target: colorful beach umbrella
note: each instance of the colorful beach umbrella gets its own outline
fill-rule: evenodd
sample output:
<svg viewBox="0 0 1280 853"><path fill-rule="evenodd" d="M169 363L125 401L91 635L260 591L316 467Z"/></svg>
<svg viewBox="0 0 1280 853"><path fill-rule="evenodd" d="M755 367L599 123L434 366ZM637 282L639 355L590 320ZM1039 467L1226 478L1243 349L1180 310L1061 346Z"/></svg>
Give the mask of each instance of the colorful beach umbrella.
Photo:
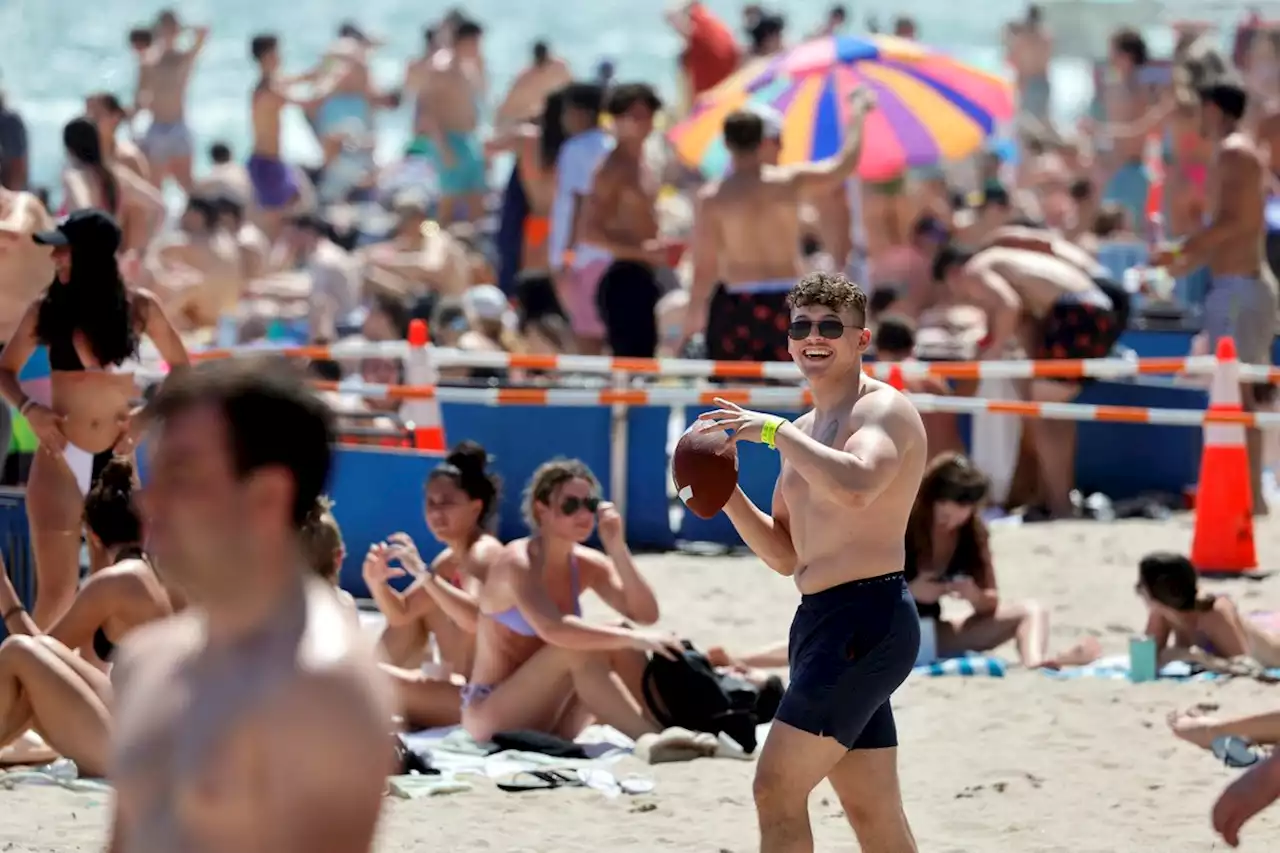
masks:
<svg viewBox="0 0 1280 853"><path fill-rule="evenodd" d="M698 99L690 116L669 131L668 138L680 158L712 178L725 174L730 160L722 139L722 124L728 114L753 104L771 107L783 116L781 163L812 162L837 153L844 141L849 96L860 86L868 86L877 95L877 107L866 120L859 176L869 180L892 180L906 167L930 165L971 155L1015 112L1012 86L999 77L973 68L913 41L887 36L833 36L812 40L776 56L752 61Z"/></svg>

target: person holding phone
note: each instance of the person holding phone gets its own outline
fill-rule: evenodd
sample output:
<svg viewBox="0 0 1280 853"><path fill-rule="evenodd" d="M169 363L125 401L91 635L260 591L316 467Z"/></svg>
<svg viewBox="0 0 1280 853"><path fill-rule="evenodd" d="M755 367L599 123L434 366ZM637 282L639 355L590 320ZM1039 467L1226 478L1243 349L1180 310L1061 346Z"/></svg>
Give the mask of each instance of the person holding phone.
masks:
<svg viewBox="0 0 1280 853"><path fill-rule="evenodd" d="M1065 652L1051 656L1048 650L1049 629L1048 612L1036 602L1009 603L1003 600L997 588L987 527L979 514L989 491L988 477L963 455L948 452L935 457L926 468L907 527L905 575L922 622L931 621L936 646L926 658L956 656L973 651L988 651L1014 639L1022 664L1028 668L1081 665L1096 659L1102 653L1098 641L1090 636ZM943 619L941 601L945 598L955 598L971 606L971 614L959 619Z"/></svg>
<svg viewBox="0 0 1280 853"><path fill-rule="evenodd" d="M473 662L478 618L477 594L503 550L502 543L489 532L498 507L500 480L489 468L486 450L475 441L463 441L427 476L423 506L429 531L446 548L427 566L412 538L402 531L371 547L363 565L363 576L378 607L388 622L380 641L384 672L391 678L402 713L411 724L424 727L458 724L461 711L461 692ZM434 673L423 668L432 638L440 657ZM415 580L401 593L386 583L389 579L408 575Z"/></svg>

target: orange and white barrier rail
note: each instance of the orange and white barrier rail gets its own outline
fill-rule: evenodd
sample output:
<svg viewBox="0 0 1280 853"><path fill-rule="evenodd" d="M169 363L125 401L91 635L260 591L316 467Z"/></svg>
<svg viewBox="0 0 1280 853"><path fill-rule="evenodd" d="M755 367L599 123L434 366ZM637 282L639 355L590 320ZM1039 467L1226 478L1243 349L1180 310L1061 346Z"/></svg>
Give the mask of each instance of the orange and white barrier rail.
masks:
<svg viewBox="0 0 1280 853"><path fill-rule="evenodd" d="M318 389L355 394L371 399L422 400L492 406L698 406L713 407L715 398L723 398L744 406L770 410L802 409L813 405L809 392L790 388L724 388L704 390L686 388L590 389L501 387L478 388L388 385L344 381L315 383ZM921 413L988 413L1061 420L1189 426L1220 424L1280 428L1280 414L1224 412L1215 411L990 400L911 393L910 399Z"/></svg>
<svg viewBox="0 0 1280 853"><path fill-rule="evenodd" d="M599 356L514 354L495 352L476 352L430 347L431 362L438 368L454 367L534 370L599 375L638 374L686 378L702 378L799 380L802 374L792 362L721 362L711 360L622 358ZM865 364L866 373L885 380L895 363L907 381L932 377L947 379L1018 379L1041 378L1064 379L1112 379L1148 375L1212 375L1219 361L1211 355L1169 358L953 362L906 361L897 363L877 362ZM339 361L366 358L407 358L412 350L406 341L378 342L353 341L324 346L208 350L191 354L194 361L265 354ZM1280 367L1241 364L1241 381L1252 383L1280 382Z"/></svg>

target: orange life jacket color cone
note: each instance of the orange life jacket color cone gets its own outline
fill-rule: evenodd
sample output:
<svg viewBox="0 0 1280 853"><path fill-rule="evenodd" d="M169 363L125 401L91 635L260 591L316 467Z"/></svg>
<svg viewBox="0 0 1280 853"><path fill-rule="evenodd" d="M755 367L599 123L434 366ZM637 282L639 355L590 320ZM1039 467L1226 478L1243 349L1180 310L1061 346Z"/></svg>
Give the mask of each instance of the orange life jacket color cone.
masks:
<svg viewBox="0 0 1280 853"><path fill-rule="evenodd" d="M415 450L444 454L447 448L445 432L440 404L436 398L407 401L403 408L403 419L412 422ZM431 359L428 327L424 320L416 319L410 322L408 340L411 349L406 362L405 376L408 384L415 386L436 386L438 382L438 373Z"/></svg>
<svg viewBox="0 0 1280 853"><path fill-rule="evenodd" d="M1248 453L1244 425L1206 422L1196 502L1194 531L1190 559L1198 571L1213 574L1243 574L1258 568L1253 525ZM1233 339L1221 338L1217 347L1218 364L1210 390L1209 411L1217 413L1242 413L1238 355Z"/></svg>
<svg viewBox="0 0 1280 853"><path fill-rule="evenodd" d="M900 392L905 392L905 384L903 372L901 366L893 363L890 367L887 379L887 384Z"/></svg>

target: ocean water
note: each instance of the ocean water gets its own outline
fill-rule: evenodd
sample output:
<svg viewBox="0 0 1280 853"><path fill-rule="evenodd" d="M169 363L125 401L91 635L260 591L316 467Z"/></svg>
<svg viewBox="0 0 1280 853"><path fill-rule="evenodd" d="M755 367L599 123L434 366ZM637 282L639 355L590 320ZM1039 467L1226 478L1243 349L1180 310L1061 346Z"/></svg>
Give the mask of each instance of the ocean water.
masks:
<svg viewBox="0 0 1280 853"><path fill-rule="evenodd" d="M5 47L0 54L0 82L8 101L23 113L29 129L33 183L55 189L62 160L61 126L81 111L85 94L105 89L131 101L135 80L134 61L125 41L129 28L149 23L164 6L177 8L185 22L208 24L213 32L191 80L187 111L201 163L212 141L228 141L239 158L248 155L248 96L256 78L247 43L256 33L273 32L281 36L286 72L306 70L325 48L340 22L349 18L387 42L374 61L374 73L381 86L399 86L406 60L421 51L423 27L449 7L406 0L286 0L280 3L249 0L187 0L180 4L158 0L3 0L0 4L0 26ZM532 41L543 37L585 77L603 57L614 61L619 80L644 79L673 95L679 41L662 20L663 0L599 0L570 6L561 0L469 0L463 8L486 27L485 49L496 100L528 60ZM918 21L923 40L985 70L1001 71L1000 29L1005 21L1023 14L1023 0L986 0L981 4L942 4L934 0L880 0L847 4L860 16L875 15L885 28L896 14L910 15ZM1087 63L1064 59L1054 68L1055 109L1064 119L1079 114L1092 92ZM787 15L789 39L794 40L817 27L830 4L811 0L775 0L767 5ZM319 154L300 113L287 116L284 145L286 157L302 162L315 160ZM390 157L403 148L409 127L408 108L379 117L380 154ZM736 27L740 19L741 0L707 0L707 5Z"/></svg>

